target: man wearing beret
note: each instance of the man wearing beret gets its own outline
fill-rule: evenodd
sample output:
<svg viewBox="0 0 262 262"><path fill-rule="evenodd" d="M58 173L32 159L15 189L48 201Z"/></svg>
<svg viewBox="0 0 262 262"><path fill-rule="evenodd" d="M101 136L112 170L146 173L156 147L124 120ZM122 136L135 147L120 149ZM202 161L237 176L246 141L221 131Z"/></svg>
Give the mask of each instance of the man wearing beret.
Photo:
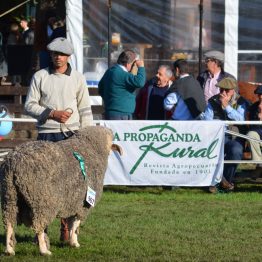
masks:
<svg viewBox="0 0 262 262"><path fill-rule="evenodd" d="M206 71L205 71L199 75L197 79L203 89L206 103L208 102L208 99L217 94L219 94L219 89L216 85L217 83L225 77L230 77L234 78L233 76L228 73L224 71L223 65L224 61L224 55L222 52L214 50L215 51L210 51L204 54L206 69Z"/></svg>
<svg viewBox="0 0 262 262"><path fill-rule="evenodd" d="M243 98L236 92L237 88L237 81L233 78L227 77L219 81L216 85L219 89L219 94L212 97L208 100L208 104L204 113L203 118L205 120L217 120L244 121L245 119L248 106L248 102ZM238 138L232 138L232 136L226 133L225 138L225 144L224 151L226 160L241 160L243 152L243 141ZM221 182L222 188L229 190L233 190L234 186L233 182L237 166L237 164L225 164L224 169L223 176ZM210 187L210 192L216 192L216 187Z"/></svg>
<svg viewBox="0 0 262 262"><path fill-rule="evenodd" d="M55 142L66 139L71 136L80 128L93 124L93 118L91 110L91 103L88 90L84 76L72 68L68 62L70 57L73 53L73 45L65 38L60 37L53 40L47 47L51 56L53 64L50 66L35 73L31 81L25 104L25 111L31 116L37 119L38 136L37 140L45 140ZM61 235L61 240L67 240L69 235L67 224L67 220L62 220Z"/></svg>
<svg viewBox="0 0 262 262"><path fill-rule="evenodd" d="M251 106L249 110L249 119L252 121L262 121L262 86L258 86L254 92L258 97L258 101L257 101L253 104ZM257 142L251 140L249 141L252 155L252 160L261 161L262 161L261 144ZM257 140L261 140L262 138L262 125L250 125L250 130L247 135ZM261 171L262 170L257 169L254 174L260 175ZM261 167L261 163L257 166Z"/></svg>

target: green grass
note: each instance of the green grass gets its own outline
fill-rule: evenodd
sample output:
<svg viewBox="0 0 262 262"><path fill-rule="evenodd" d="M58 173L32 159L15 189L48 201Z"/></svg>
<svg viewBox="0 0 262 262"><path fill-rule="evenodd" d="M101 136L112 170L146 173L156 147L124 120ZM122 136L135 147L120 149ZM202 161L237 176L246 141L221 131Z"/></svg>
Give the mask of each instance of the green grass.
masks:
<svg viewBox="0 0 262 262"><path fill-rule="evenodd" d="M202 189L188 189L164 190L158 187L146 188L118 187L107 187L100 202L95 208L85 223L81 225L79 240L81 247L77 249L61 246L58 240L59 236L59 222L57 219L49 228L49 234L51 245L52 256L47 258L39 255L37 246L32 243L34 233L23 226L18 226L16 233L18 243L16 247L16 257L1 256L0 261L246 261L262 261L262 184L242 184L235 193L211 195ZM0 228L0 250L4 251L4 241L3 224Z"/></svg>

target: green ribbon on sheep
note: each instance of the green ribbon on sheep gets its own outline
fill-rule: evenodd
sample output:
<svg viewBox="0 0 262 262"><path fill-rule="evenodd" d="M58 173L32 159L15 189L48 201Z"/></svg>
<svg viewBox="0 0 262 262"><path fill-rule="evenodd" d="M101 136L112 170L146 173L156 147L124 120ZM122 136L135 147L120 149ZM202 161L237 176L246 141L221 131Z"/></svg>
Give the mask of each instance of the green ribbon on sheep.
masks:
<svg viewBox="0 0 262 262"><path fill-rule="evenodd" d="M79 153L75 152L73 152L74 157L79 161L79 163L83 177L84 177L84 180L86 180L87 175L85 170L85 166L84 159Z"/></svg>

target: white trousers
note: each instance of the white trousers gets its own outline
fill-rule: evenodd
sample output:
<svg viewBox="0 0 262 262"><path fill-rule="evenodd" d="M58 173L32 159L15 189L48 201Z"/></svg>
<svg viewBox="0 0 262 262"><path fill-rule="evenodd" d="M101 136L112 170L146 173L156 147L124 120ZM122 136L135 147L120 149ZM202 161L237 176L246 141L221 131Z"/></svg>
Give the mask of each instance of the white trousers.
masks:
<svg viewBox="0 0 262 262"><path fill-rule="evenodd" d="M249 140L250 145L251 149L252 156L252 160L262 161L262 155L261 151L262 143L257 142ZM251 137L252 138L260 140L260 138L259 134L255 131L249 131L247 135Z"/></svg>

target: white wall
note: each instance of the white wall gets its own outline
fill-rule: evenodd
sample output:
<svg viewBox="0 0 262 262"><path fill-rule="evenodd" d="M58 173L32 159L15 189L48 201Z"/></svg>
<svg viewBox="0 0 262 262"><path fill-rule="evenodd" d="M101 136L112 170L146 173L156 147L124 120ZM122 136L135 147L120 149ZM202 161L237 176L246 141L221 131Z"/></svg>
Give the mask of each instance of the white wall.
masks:
<svg viewBox="0 0 262 262"><path fill-rule="evenodd" d="M66 0L66 17L67 33L67 37L71 42L73 45L74 49L74 53L71 57L70 65L74 68L78 71L82 73L83 73L83 19L82 4L82 0Z"/></svg>
<svg viewBox="0 0 262 262"><path fill-rule="evenodd" d="M238 78L238 27L239 5L239 0L225 0L225 52L225 62L224 67L225 71L230 73L237 78Z"/></svg>

